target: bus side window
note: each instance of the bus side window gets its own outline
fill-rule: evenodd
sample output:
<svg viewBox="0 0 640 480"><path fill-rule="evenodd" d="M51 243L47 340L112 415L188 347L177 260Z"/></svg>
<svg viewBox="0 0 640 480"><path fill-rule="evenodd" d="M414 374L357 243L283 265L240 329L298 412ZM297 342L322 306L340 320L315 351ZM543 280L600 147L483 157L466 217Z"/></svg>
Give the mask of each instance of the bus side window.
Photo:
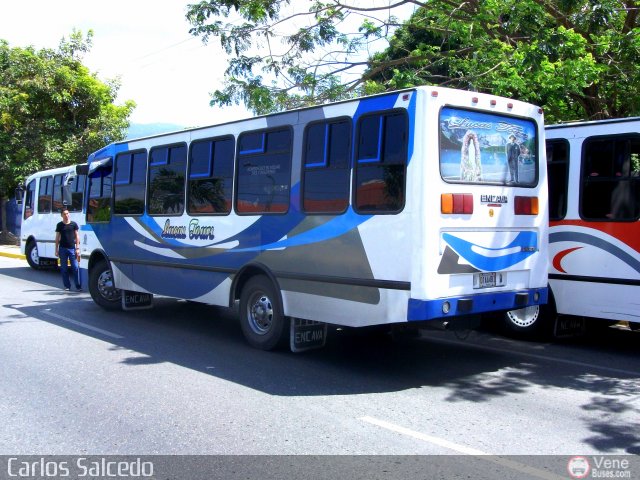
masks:
<svg viewBox="0 0 640 480"><path fill-rule="evenodd" d="M115 169L114 192L114 214L129 215L140 215L144 213L145 186L147 169L147 158L146 151L121 153L116 156Z"/></svg>
<svg viewBox="0 0 640 480"><path fill-rule="evenodd" d="M549 207L549 216L551 220L558 220L564 218L566 214L567 206L568 173L569 161L569 145L567 141L563 139L561 140L548 140L546 144L548 175Z"/></svg>
<svg viewBox="0 0 640 480"><path fill-rule="evenodd" d="M275 130L267 131L262 130L242 133L238 139L239 144L237 158L237 185L236 208L238 214L286 213L289 209L290 198L292 130L286 127Z"/></svg>
<svg viewBox="0 0 640 480"><path fill-rule="evenodd" d="M640 178L634 174L634 168L639 168L640 148L640 135L618 135L606 138L588 139L584 142L584 153L585 163L583 171L581 202L581 216L588 220L603 220L624 221L637 220L640 215Z"/></svg>
<svg viewBox="0 0 640 480"><path fill-rule="evenodd" d="M86 175L80 174L74 177L69 187L71 195L71 199L70 210L76 212L82 211L84 195L83 194L85 186L86 179Z"/></svg>
<svg viewBox="0 0 640 480"><path fill-rule="evenodd" d="M357 137L357 148L355 170L355 206L357 211L369 213L398 213L404 206L406 179L407 148L408 134L408 117L405 111L397 111L393 113L369 115L362 118L359 123Z"/></svg>
<svg viewBox="0 0 640 480"><path fill-rule="evenodd" d="M176 145L154 148L150 151L149 160L149 183L147 207L148 213L154 215L178 215L183 213L185 200L185 182L187 161L187 145Z"/></svg>
<svg viewBox="0 0 640 480"><path fill-rule="evenodd" d="M349 201L350 179L350 153L351 123L345 120L328 122L319 122L307 126L305 133L304 155L303 164L303 210L308 213L343 213L347 209Z"/></svg>
<svg viewBox="0 0 640 480"><path fill-rule="evenodd" d="M111 218L112 169L112 165L105 165L89 175L89 197L87 207L87 222L108 222Z"/></svg>
<svg viewBox="0 0 640 480"><path fill-rule="evenodd" d="M64 190L64 174L58 174L54 176L53 185L53 205L52 210L55 212L60 212L65 205Z"/></svg>
<svg viewBox="0 0 640 480"><path fill-rule="evenodd" d="M225 138L200 140L192 142L189 157L188 213L192 215L213 214L227 214L231 211L234 156L234 137L223 137Z"/></svg>
<svg viewBox="0 0 640 480"><path fill-rule="evenodd" d="M30 217L34 214L35 200L35 196L36 180L33 180L28 183L26 190L26 193L24 203L24 214L23 218L26 219Z"/></svg>
<svg viewBox="0 0 640 480"><path fill-rule="evenodd" d="M50 213L52 205L53 181L53 177L49 176L40 178L39 184L38 207L38 213Z"/></svg>

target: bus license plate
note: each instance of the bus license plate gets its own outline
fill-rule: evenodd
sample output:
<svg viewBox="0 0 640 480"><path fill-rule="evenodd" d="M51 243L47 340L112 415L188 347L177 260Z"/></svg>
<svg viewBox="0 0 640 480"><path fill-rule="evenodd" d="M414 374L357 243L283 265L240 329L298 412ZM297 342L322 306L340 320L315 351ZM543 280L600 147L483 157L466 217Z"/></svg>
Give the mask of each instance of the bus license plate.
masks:
<svg viewBox="0 0 640 480"><path fill-rule="evenodd" d="M473 288L475 289L490 288L500 286L504 286L506 279L506 274L498 272L483 272L474 274L473 279Z"/></svg>

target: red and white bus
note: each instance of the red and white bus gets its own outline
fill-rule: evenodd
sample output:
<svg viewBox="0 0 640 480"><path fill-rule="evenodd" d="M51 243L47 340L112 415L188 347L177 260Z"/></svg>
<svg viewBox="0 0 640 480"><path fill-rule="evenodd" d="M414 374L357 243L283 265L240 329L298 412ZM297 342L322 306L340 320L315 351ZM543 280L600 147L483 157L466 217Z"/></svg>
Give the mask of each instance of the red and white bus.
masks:
<svg viewBox="0 0 640 480"><path fill-rule="evenodd" d="M549 270L550 292L548 306L542 307L534 306L508 312L505 316L505 323L510 330L524 334L535 333L550 326L561 327L563 322L554 322L558 314L599 320L602 325L626 320L632 330L640 327L640 117L621 119L571 123L547 126L545 134L548 172L550 229L549 234ZM573 322L574 326L584 327L584 322Z"/></svg>

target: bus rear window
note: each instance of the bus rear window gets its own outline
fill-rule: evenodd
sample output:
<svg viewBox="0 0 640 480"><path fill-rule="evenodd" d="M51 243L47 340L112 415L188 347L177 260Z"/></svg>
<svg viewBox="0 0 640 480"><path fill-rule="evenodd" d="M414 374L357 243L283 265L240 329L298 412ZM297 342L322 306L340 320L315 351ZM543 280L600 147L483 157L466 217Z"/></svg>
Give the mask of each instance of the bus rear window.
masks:
<svg viewBox="0 0 640 480"><path fill-rule="evenodd" d="M536 185L538 180L538 160L536 126L535 121L495 114L446 107L441 110L439 123L440 127L439 142L440 173L444 180L451 183L464 183L510 185L532 187Z"/></svg>

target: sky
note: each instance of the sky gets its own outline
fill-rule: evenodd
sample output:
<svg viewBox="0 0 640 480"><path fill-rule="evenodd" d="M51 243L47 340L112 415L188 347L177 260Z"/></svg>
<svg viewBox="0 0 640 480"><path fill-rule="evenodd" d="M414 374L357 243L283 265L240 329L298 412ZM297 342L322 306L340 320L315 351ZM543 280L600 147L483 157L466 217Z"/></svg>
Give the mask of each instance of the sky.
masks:
<svg viewBox="0 0 640 480"><path fill-rule="evenodd" d="M129 118L132 124L166 123L181 127L195 127L250 117L251 113L242 106L210 107L210 93L223 87L223 77L228 59L217 39L212 39L208 45L189 34L190 26L185 17L187 5L198 0L111 0L107 2L91 0L32 0L26 1L0 0L0 38L9 42L10 47L57 48L63 36L68 38L73 29L83 31L94 30L93 45L90 52L84 56L83 63L103 81L119 77L121 85L115 104L122 104L127 100L135 100L137 107ZM389 4L391 0L365 0L366 5L377 4ZM411 12L406 8L393 13L407 19ZM296 0L297 9L302 0ZM355 5L363 0L354 0Z"/></svg>
<svg viewBox="0 0 640 480"><path fill-rule="evenodd" d="M185 17L186 5L195 1L183 0L110 0L106 2L87 0L31 0L27 1L1 0L0 5L0 38L8 41L11 47L57 48L63 36L68 38L74 28L85 33L91 29L94 33L92 50L83 58L83 63L102 80L120 77L121 85L116 103L121 104L130 99L135 101L137 105L130 118L131 124L169 123L182 127L203 126L252 116L242 107L210 107L210 92L223 86L223 74L227 64L225 55L216 38L206 46L197 38L188 33L190 26Z"/></svg>

